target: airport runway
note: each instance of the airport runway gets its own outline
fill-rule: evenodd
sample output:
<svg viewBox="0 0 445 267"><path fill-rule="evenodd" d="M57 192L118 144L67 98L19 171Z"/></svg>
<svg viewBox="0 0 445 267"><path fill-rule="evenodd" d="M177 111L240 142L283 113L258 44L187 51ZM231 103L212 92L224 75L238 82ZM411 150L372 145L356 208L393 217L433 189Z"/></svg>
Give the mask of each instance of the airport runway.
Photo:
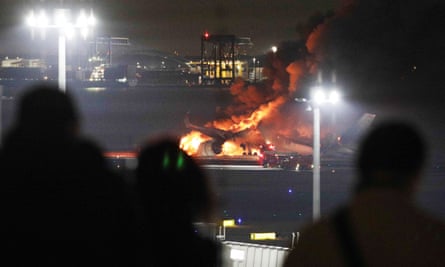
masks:
<svg viewBox="0 0 445 267"><path fill-rule="evenodd" d="M245 242L251 242L249 233L260 232L276 232L281 240L258 242L264 244L285 246L289 243L293 233L306 222L310 221L312 217L312 171L303 172L287 171L279 169L265 169L259 166L204 166L212 181L219 200L219 214L224 219L234 219L237 223L236 227L227 229L226 240ZM333 171L327 168L322 174L322 196L321 213L327 213L348 198L352 180L348 170Z"/></svg>
<svg viewBox="0 0 445 267"><path fill-rule="evenodd" d="M286 171L278 169L266 169L256 166L204 166L212 181L219 200L219 214L224 219L234 219L238 223L235 227L226 229L226 239L231 241L250 242L269 245L288 246L292 239L292 233L296 233L304 225L312 220L312 172L308 171L304 172ZM355 174L354 170L351 166L347 167L342 166L334 167L324 166L321 172L321 216L328 214L351 197L354 184ZM428 170L418 196L418 203L435 214L445 219L444 197L445 183L443 179L443 168ZM276 232L279 240L257 241L250 240L250 233L257 232Z"/></svg>

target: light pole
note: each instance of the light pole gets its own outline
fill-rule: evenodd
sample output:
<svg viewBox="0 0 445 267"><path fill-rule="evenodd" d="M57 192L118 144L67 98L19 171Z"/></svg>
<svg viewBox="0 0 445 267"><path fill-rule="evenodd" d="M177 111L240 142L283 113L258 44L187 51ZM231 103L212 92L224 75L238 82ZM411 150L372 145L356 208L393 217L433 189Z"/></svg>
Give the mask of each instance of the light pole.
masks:
<svg viewBox="0 0 445 267"><path fill-rule="evenodd" d="M320 216L320 190L321 192L320 185L320 111L319 104L315 103L313 107L313 114L314 118L313 123L313 221L317 220Z"/></svg>
<svg viewBox="0 0 445 267"><path fill-rule="evenodd" d="M39 29L43 38L46 29L54 29L58 31L58 84L61 91L65 92L66 88L66 39L72 37L75 33L77 29L85 40L88 36L90 31L96 24L96 19L91 8L88 14L84 9L81 8L76 18L72 15L73 11L67 8L55 8L51 10L52 15L47 15L47 10L41 9L37 12L32 9L26 19L26 23L31 29L32 36L34 34L34 30Z"/></svg>
<svg viewBox="0 0 445 267"><path fill-rule="evenodd" d="M256 73L255 77L259 77L254 80L258 80L257 79L261 81L261 75L260 77L261 72L259 70L260 62L258 59L256 62L255 71L258 72L258 76Z"/></svg>
<svg viewBox="0 0 445 267"><path fill-rule="evenodd" d="M254 83L256 83L256 59L254 56L253 61L253 69Z"/></svg>
<svg viewBox="0 0 445 267"><path fill-rule="evenodd" d="M58 48L58 83L60 90L65 91L66 91L66 38L64 34L63 33L59 33Z"/></svg>
<svg viewBox="0 0 445 267"><path fill-rule="evenodd" d="M3 87L4 86L0 85L0 147L2 144L2 138L3 140L2 136L3 132L2 125L3 122L2 117L2 109L3 93Z"/></svg>
<svg viewBox="0 0 445 267"><path fill-rule="evenodd" d="M327 93L328 90L319 85L320 86L313 87L311 91L311 99L309 100L302 98L296 98L295 100L298 102L304 102L309 103L313 113L313 179L313 220L315 221L320 218L320 193L321 189L320 182L320 106L325 103L336 104L340 100L340 96L338 92L334 89L332 89Z"/></svg>

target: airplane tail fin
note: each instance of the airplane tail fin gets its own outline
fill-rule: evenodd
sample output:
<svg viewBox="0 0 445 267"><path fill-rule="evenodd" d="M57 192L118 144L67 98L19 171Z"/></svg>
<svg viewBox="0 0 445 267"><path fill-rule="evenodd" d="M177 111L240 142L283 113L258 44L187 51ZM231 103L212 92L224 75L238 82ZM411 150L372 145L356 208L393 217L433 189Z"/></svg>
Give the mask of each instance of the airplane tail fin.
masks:
<svg viewBox="0 0 445 267"><path fill-rule="evenodd" d="M189 114L190 116L189 112L187 112L185 117L184 119L184 123L187 128L191 128L192 126L191 121L190 123L190 118Z"/></svg>
<svg viewBox="0 0 445 267"><path fill-rule="evenodd" d="M333 138L338 139L323 148L325 148L323 152L326 156L344 156L351 155L355 152L357 148L358 142L364 132L369 128L376 116L375 114L365 113L350 127L340 136L335 138L334 136L331 137L331 141Z"/></svg>
<svg viewBox="0 0 445 267"><path fill-rule="evenodd" d="M362 115L360 119L341 136L339 141L340 145L345 146L350 146L357 143L358 140L361 136L370 126L374 120L376 116L376 114L368 113L366 113Z"/></svg>

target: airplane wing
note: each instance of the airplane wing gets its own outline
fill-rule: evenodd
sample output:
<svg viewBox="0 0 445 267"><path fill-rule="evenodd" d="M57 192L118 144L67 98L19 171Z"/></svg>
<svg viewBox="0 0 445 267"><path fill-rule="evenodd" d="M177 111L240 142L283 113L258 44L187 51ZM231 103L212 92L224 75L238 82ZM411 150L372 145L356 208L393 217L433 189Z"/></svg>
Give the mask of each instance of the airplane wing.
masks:
<svg viewBox="0 0 445 267"><path fill-rule="evenodd" d="M186 127L191 129L196 130L202 133L203 134L218 140L224 140L224 142L227 138L224 136L226 135L225 131L220 130L215 128L206 127L195 125L190 122L189 114L187 113L185 118L184 121Z"/></svg>
<svg viewBox="0 0 445 267"><path fill-rule="evenodd" d="M189 113L187 113L185 118L184 121L186 127L192 129L196 130L208 136L218 140L221 141L225 142L226 140L233 139L236 137L241 136L249 131L251 129L246 129L238 132L234 132L222 130L217 128L209 127L207 127L195 125L190 122Z"/></svg>

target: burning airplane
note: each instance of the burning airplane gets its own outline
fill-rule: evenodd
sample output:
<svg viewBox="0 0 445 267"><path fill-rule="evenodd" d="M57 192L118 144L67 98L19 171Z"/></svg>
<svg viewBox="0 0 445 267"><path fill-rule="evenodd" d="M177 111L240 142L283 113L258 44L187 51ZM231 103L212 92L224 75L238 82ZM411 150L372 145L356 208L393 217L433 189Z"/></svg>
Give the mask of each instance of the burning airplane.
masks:
<svg viewBox="0 0 445 267"><path fill-rule="evenodd" d="M235 139L242 137L247 134L250 129L246 129L234 132L211 127L201 126L195 125L190 122L189 113L184 120L186 127L193 130L189 137L192 140L191 145L193 147L182 147L189 152L194 149L200 155L211 156L220 154L227 151L227 146L231 146L228 144L226 145L226 149L224 149L225 143L229 141L235 142ZM182 141L182 146L186 144L187 136ZM206 137L201 136L205 135ZM210 139L206 138L209 137Z"/></svg>
<svg viewBox="0 0 445 267"><path fill-rule="evenodd" d="M187 128L192 129L191 133L181 138L180 147L193 156L214 156L223 155L227 156L254 155L263 156L270 153L306 156L311 156L313 152L312 147L312 138L301 137L299 138L292 138L282 135L277 134L273 139L265 139L259 128L249 128L238 131L233 131L220 129L208 126L198 126L190 122L189 114L187 114L184 121ZM326 134L322 141L322 153L329 155L347 155L352 154L355 150L357 141L366 129L369 128L375 118L376 114L365 113L355 123L339 136L333 136L330 134Z"/></svg>
<svg viewBox="0 0 445 267"><path fill-rule="evenodd" d="M235 81L230 88L230 92L233 97L233 103L221 111L223 116L217 116L224 118L208 122L202 126L191 123L188 114L183 122L190 132L181 137L180 147L192 156L223 156L260 155L269 144L273 145L277 151L285 153L297 153L301 155L312 155L312 122L310 116L295 104L294 99L297 94L303 94L301 88L308 88L308 80L317 75L318 63L308 53L305 42L298 42L285 42L279 46L277 52L267 54L263 69L263 76L268 78L258 83L250 83L240 79ZM322 126L321 133L322 148L332 148L339 144L336 134L338 130Z"/></svg>
<svg viewBox="0 0 445 267"><path fill-rule="evenodd" d="M227 119L214 121L204 126L199 126L191 123L188 113L184 121L186 127L193 130L181 139L181 147L191 155L205 156L226 155L241 155L245 154L252 155L260 153L259 145L263 144L266 142L262 132L258 128L259 124L268 116L273 113L272 111L280 106L286 100L280 97L272 101L261 105L255 110L249 114L239 115L233 115Z"/></svg>

